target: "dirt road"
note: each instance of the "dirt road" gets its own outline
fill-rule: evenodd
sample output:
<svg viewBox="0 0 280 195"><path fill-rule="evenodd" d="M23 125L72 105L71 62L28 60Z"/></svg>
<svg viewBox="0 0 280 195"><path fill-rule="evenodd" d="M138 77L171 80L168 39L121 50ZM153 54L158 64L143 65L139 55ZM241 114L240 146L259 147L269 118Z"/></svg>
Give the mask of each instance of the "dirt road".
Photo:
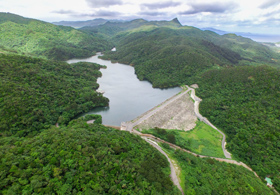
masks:
<svg viewBox="0 0 280 195"><path fill-rule="evenodd" d="M173 181L173 182L178 188L182 193L184 195L184 193L181 186L180 186L178 177L177 177L175 168L171 160L168 156L161 148L157 143L152 141L145 137L141 137L144 139L154 147L166 157L170 164L171 172L170 176L172 181Z"/></svg>

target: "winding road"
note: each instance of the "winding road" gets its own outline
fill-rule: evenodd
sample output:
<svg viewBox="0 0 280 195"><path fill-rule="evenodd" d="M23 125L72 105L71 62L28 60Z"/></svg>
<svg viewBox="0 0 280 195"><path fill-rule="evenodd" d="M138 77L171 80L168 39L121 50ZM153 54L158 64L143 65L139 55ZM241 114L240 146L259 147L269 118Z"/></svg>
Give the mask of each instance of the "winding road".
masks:
<svg viewBox="0 0 280 195"><path fill-rule="evenodd" d="M189 91L190 89L191 91L191 98L195 101L194 106L195 110L194 108L195 114L200 121L202 121L216 130L221 134L222 134L223 137L222 142L222 147L225 157L231 159L231 154L227 151L225 147L226 143L226 141L225 143L226 138L225 134L213 125L207 118L202 116L199 112L199 105L202 100L198 97L195 94L195 89L191 88L188 86L187 86Z"/></svg>

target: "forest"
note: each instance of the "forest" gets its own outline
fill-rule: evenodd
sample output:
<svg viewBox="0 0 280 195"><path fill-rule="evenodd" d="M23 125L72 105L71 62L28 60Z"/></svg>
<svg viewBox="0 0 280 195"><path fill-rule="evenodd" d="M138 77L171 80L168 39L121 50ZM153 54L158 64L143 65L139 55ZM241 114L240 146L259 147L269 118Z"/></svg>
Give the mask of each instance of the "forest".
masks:
<svg viewBox="0 0 280 195"><path fill-rule="evenodd" d="M227 35L221 36L209 31L204 31L194 28L181 27L177 29L162 27L147 31L143 31L119 34L112 38L113 40L118 39L116 42L117 52L106 52L102 59L107 59L131 65L135 67L135 72L140 80L149 80L153 85L153 87L165 88L177 86L186 83L192 83L204 72L210 69L215 69L232 66L268 64L280 67L280 63L271 59L280 59L280 55L274 52L265 46L246 38L239 37L235 35Z"/></svg>
<svg viewBox="0 0 280 195"><path fill-rule="evenodd" d="M199 158L185 152L178 150L171 149L167 143L162 145L169 154L170 157L178 163L181 169L180 178L180 182L182 187L185 194L192 195L205 195L212 194L228 195L245 194L261 194L272 195L275 193L270 189L258 178L250 171L241 166L238 166L231 164L223 162L219 162L213 159L207 158Z"/></svg>
<svg viewBox="0 0 280 195"><path fill-rule="evenodd" d="M178 195L182 193L174 186L169 177L170 171L169 164L166 158L142 139L127 132L123 132L95 124L88 125L81 118L70 122L68 126L56 127L52 127L31 138L7 137L0 139L0 157L1 161L0 168L0 194L128 194L153 194Z"/></svg>
<svg viewBox="0 0 280 195"><path fill-rule="evenodd" d="M102 75L99 70L102 66L95 64L82 62L75 64L69 64L65 62L61 62L21 56L0 54L0 127L2 136L12 135L25 136L29 134L36 134L37 132L48 128L56 123L62 124L66 124L76 116L81 113L87 112L98 106L108 106L109 100L95 91L99 86L95 80Z"/></svg>
<svg viewBox="0 0 280 195"><path fill-rule="evenodd" d="M65 60L73 58L78 58L89 57L93 55L98 51L102 51L111 49L114 46L106 40L102 35L92 35L82 32L71 27L58 26L45 22L37 20L24 18L15 14L5 13L0 13L0 52L10 53L14 53L36 57L41 57L46 59Z"/></svg>

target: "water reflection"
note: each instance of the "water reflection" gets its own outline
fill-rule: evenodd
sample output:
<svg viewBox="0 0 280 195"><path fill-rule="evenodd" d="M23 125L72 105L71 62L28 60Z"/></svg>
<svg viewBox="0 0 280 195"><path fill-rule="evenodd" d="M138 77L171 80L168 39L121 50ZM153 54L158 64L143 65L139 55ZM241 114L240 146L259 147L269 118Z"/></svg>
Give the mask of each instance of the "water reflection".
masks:
<svg viewBox="0 0 280 195"><path fill-rule="evenodd" d="M92 62L107 66L107 69L101 69L102 77L97 80L100 86L99 90L105 91L104 96L110 99L109 108L97 108L87 114L93 113L102 115L103 119L103 124L110 125L118 126L124 121L129 121L135 118L140 115L181 91L179 87L167 89L158 89L152 88L152 86L149 82L145 81L139 81L135 75L134 68L128 65L121 64L117 63L111 63L110 61L104 60L97 58L102 54L98 53L97 55L90 58L82 59L77 59L69 60L68 63L73 63L81 61Z"/></svg>

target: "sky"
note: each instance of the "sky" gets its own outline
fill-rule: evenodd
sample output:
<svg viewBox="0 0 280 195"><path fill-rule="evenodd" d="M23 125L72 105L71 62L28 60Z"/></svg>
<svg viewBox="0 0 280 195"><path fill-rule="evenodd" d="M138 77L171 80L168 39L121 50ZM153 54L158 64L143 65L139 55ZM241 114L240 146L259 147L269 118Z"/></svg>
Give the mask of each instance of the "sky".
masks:
<svg viewBox="0 0 280 195"><path fill-rule="evenodd" d="M66 21L78 21L89 20L97 18L128 20L140 18L148 20L172 20L176 16L183 25L193 26L201 28L210 27L222 30L236 32L247 32L267 34L280 34L280 0L0 0L0 12L8 12L20 15L25 17L38 19L49 22Z"/></svg>

